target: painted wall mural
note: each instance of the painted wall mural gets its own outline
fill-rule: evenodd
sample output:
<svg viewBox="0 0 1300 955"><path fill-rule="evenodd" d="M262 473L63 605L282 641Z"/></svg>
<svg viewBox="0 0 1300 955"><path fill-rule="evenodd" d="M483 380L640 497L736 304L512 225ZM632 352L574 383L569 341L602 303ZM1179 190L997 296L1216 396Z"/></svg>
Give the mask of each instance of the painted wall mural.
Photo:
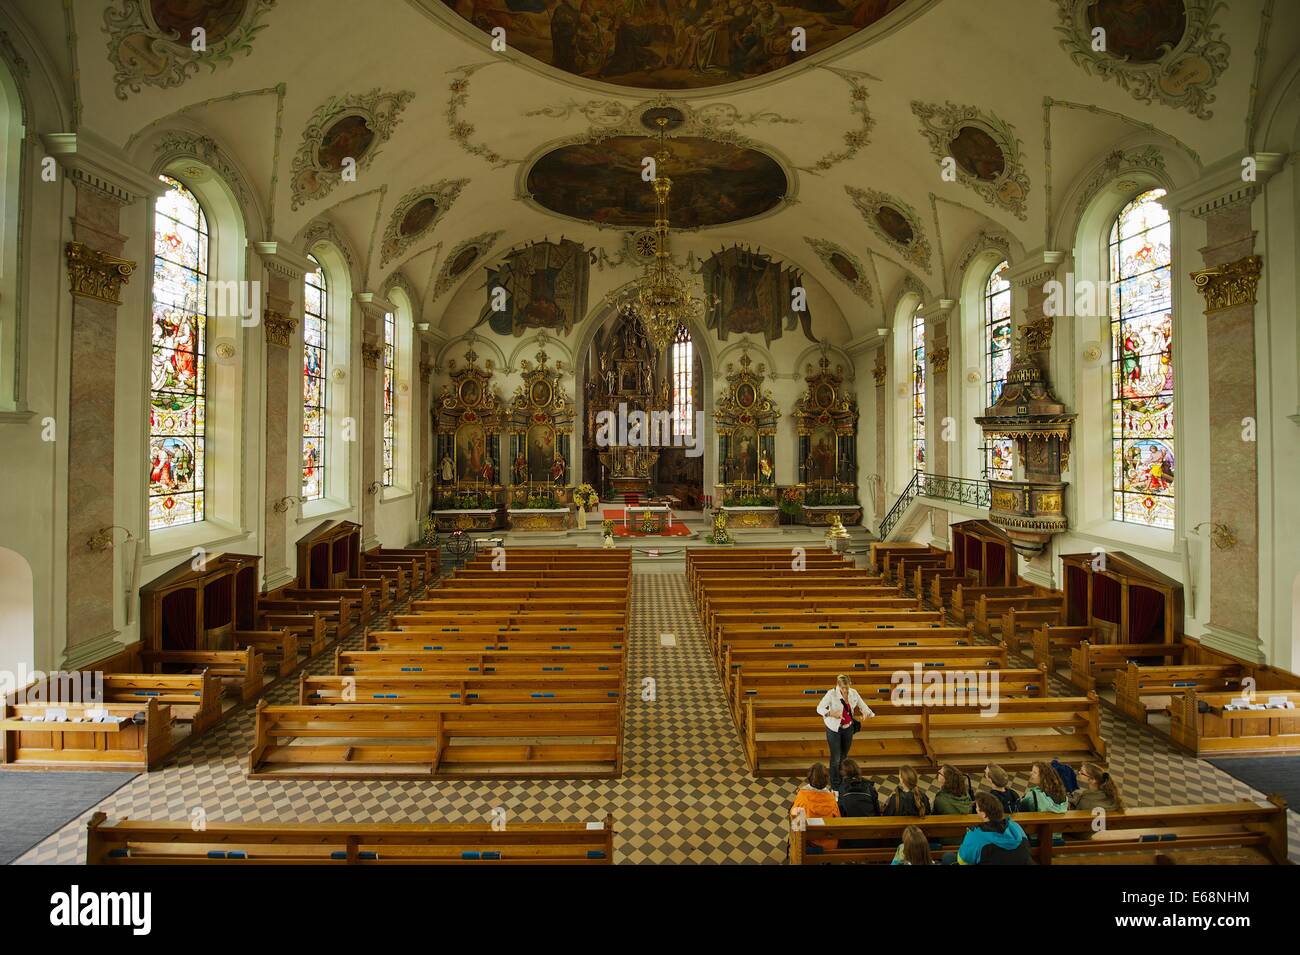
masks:
<svg viewBox="0 0 1300 955"><path fill-rule="evenodd" d="M822 51L885 18L908 0L759 0L747 3L719 3L709 0L519 0L444 0L447 7L487 34L496 26L505 28L511 46L541 62L574 75L626 87L672 90L706 88L766 74L798 61L807 54L791 52L791 29L799 25L807 31L807 53Z"/></svg>
<svg viewBox="0 0 1300 955"><path fill-rule="evenodd" d="M310 201L324 197L341 181L346 162L352 159L358 172L370 165L399 122L401 113L415 95L409 91L388 93L375 89L365 94L353 94L332 98L316 110L304 131L302 142L292 164L292 209L296 210Z"/></svg>
<svg viewBox="0 0 1300 955"><path fill-rule="evenodd" d="M1057 0L1062 45L1074 62L1088 72L1118 83L1139 101L1186 109L1200 119L1208 119L1214 114L1206 107L1216 99L1211 91L1228 65L1230 49L1212 16L1227 7L1217 0ZM1105 30L1106 49L1094 50L1093 31L1098 28Z"/></svg>
<svg viewBox="0 0 1300 955"><path fill-rule="evenodd" d="M765 255L735 246L716 253L705 262L702 269L706 306L706 327L716 331L720 340L725 341L732 332L762 334L767 345L783 336L784 331L800 329L808 340L816 342L811 330L811 315L805 303L802 311L793 311L793 289L802 286L802 276Z"/></svg>
<svg viewBox="0 0 1300 955"><path fill-rule="evenodd" d="M204 64L212 68L233 62L236 54L250 54L253 37L265 27L264 16L277 0L119 0L104 10L104 30L109 35L108 55L115 71L114 79L116 97L125 100L130 93L139 93L144 85L166 88L179 86ZM205 50L196 51L193 47L196 29L203 29Z"/></svg>
<svg viewBox="0 0 1300 955"><path fill-rule="evenodd" d="M658 152L657 139L647 136L617 136L599 141L561 146L537 159L526 177L527 191L533 200L551 212L600 225L646 227L654 224L655 206L653 190L641 177L643 159ZM689 136L669 138L670 159L660 174L672 179L671 220L672 229L695 229L748 219L776 208L787 194L788 180L780 165L768 155L750 147Z"/></svg>
<svg viewBox="0 0 1300 955"><path fill-rule="evenodd" d="M499 265L487 269L485 287L487 299L476 327L486 322L496 334L520 337L528 328L548 328L568 333L586 316L590 258L583 245L565 238L558 243L538 242L510 253ZM504 309L497 310L495 300L497 287L505 291Z"/></svg>

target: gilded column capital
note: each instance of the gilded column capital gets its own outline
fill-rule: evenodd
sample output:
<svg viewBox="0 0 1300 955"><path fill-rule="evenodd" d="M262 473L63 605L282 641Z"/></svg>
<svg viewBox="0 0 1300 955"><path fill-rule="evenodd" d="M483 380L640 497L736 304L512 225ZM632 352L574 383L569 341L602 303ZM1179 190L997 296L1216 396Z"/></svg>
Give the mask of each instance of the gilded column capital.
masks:
<svg viewBox="0 0 1300 955"><path fill-rule="evenodd" d="M884 386L887 372L885 357L883 351L878 351L872 371L874 381L877 386Z"/></svg>
<svg viewBox="0 0 1300 955"><path fill-rule="evenodd" d="M1258 255L1252 255L1224 264L1189 273L1195 286L1205 298L1205 311L1207 315L1240 305L1254 305L1256 301L1256 291L1262 267L1262 258Z"/></svg>
<svg viewBox="0 0 1300 955"><path fill-rule="evenodd" d="M71 295L90 298L115 305L121 305L120 294L122 285L129 279L136 267L135 262L93 249L79 242L69 241L66 247L66 255Z"/></svg>
<svg viewBox="0 0 1300 955"><path fill-rule="evenodd" d="M365 367L372 369L378 369L380 365L383 355L383 348L381 346L367 342L362 344L361 348L363 360Z"/></svg>
<svg viewBox="0 0 1300 955"><path fill-rule="evenodd" d="M929 357L930 364L937 373L943 373L947 371L950 354L950 349L945 346L931 350Z"/></svg>
<svg viewBox="0 0 1300 955"><path fill-rule="evenodd" d="M431 377L434 367L433 363L423 359L419 364L419 375L422 382L428 383Z"/></svg>
<svg viewBox="0 0 1300 955"><path fill-rule="evenodd" d="M265 330L265 336L267 344L284 348L288 348L293 334L297 325L297 320L280 311L267 308L263 314L263 322Z"/></svg>

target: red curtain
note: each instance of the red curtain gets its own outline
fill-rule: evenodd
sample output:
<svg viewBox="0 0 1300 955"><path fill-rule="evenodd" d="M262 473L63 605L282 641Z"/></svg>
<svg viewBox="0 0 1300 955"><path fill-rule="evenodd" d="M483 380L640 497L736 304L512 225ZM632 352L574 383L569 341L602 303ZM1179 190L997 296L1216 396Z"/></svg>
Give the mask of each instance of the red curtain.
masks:
<svg viewBox="0 0 1300 955"><path fill-rule="evenodd" d="M1101 573L1094 573L1093 578L1093 593L1092 612L1096 618L1109 622L1120 623L1121 586L1119 582Z"/></svg>
<svg viewBox="0 0 1300 955"><path fill-rule="evenodd" d="M1138 643L1159 643L1164 641L1165 610L1166 604L1164 595L1158 591L1131 584L1129 591L1129 642Z"/></svg>
<svg viewBox="0 0 1300 955"><path fill-rule="evenodd" d="M204 629L209 630L227 625L232 621L233 601L232 586L234 577L225 575L207 585L204 591Z"/></svg>
<svg viewBox="0 0 1300 955"><path fill-rule="evenodd" d="M983 546L985 551L987 567L986 586L1004 586L1007 568L1005 550L999 545L994 542Z"/></svg>
<svg viewBox="0 0 1300 955"><path fill-rule="evenodd" d="M329 561L330 555L329 544L321 543L312 547L310 554L310 569L309 588L330 588Z"/></svg>
<svg viewBox="0 0 1300 955"><path fill-rule="evenodd" d="M972 537L966 537L965 541L966 559L966 564L967 568L979 571L983 567L982 552L982 543L978 540Z"/></svg>
<svg viewBox="0 0 1300 955"><path fill-rule="evenodd" d="M195 650L197 646L196 620L197 604L197 592L194 588L175 591L163 598L161 606L162 625L161 640L161 649L167 651L182 651Z"/></svg>
<svg viewBox="0 0 1300 955"><path fill-rule="evenodd" d="M237 604L235 609L236 629L241 630L253 630L255 623L255 606L257 595L257 588L256 569L252 567L245 567L238 572L236 588Z"/></svg>
<svg viewBox="0 0 1300 955"><path fill-rule="evenodd" d="M1088 578L1088 572L1081 566L1070 564L1066 566L1067 614L1067 625L1082 626L1087 624L1088 620L1087 594Z"/></svg>

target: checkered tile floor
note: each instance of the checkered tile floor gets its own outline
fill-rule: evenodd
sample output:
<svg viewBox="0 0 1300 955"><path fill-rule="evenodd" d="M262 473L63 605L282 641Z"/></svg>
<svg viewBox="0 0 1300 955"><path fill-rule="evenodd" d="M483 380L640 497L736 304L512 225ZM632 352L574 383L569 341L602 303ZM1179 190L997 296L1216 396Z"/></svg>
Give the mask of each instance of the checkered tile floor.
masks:
<svg viewBox="0 0 1300 955"><path fill-rule="evenodd" d="M281 821L488 821L495 806L517 820L588 820L614 814L616 863L778 863L784 860L783 816L797 786L797 780L755 780L749 773L682 572L634 574L623 777L617 780L435 781L249 781L244 774L254 719L250 707L240 711L155 771L140 776L94 808L114 817L188 820L201 808L209 820ZM1262 795L1204 762L1182 754L1148 730L1103 707L1103 734L1110 746L1110 769L1132 805L1156 805L1258 798ZM75 864L84 861L84 827L89 811L19 858L15 864ZM296 682L292 680L268 692L272 703L294 702ZM1300 818L1291 812L1291 845L1300 850ZM311 672L329 672L332 652L312 663ZM654 700L642 700L646 677L654 678ZM892 790L892 782L876 778L883 798ZM665 646L660 635L675 634L675 645ZM1067 695L1063 682L1052 690Z"/></svg>

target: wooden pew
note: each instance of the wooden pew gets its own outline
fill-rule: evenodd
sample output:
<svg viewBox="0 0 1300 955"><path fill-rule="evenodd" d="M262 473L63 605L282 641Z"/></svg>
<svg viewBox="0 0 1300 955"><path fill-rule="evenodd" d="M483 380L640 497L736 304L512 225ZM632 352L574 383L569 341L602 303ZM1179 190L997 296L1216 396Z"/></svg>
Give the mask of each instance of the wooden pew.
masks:
<svg viewBox="0 0 1300 955"><path fill-rule="evenodd" d="M349 628L353 623L362 627L375 609L372 595L379 588L377 583L375 587L301 589L289 587L280 588L273 593L275 597L293 601L339 600L344 601L344 607L349 613Z"/></svg>
<svg viewBox="0 0 1300 955"><path fill-rule="evenodd" d="M1032 597L1020 596L999 596L981 595L978 599L970 622L976 633L986 637L991 637L995 628L1000 628L1003 615L1010 609L1027 610L1047 610L1062 614L1064 609L1061 596Z"/></svg>
<svg viewBox="0 0 1300 955"><path fill-rule="evenodd" d="M784 589L796 582L820 585L830 582L868 586L883 586L883 578L855 568L837 568L829 570L809 568L798 572L785 567L758 569L748 574L731 569L715 571L702 571L697 575L693 584L692 597L698 604L706 589L732 589L770 585L779 589Z"/></svg>
<svg viewBox="0 0 1300 955"><path fill-rule="evenodd" d="M1062 616L1062 608L1056 607L1037 609L1012 606L1002 615L1000 630L1001 637L1011 651L1021 653L1027 652L1026 645L1030 643L1034 630L1058 624Z"/></svg>
<svg viewBox="0 0 1300 955"><path fill-rule="evenodd" d="M575 649L557 652L549 648L514 647L491 651L454 649L434 650L396 650L336 651L335 670L336 675L378 675L431 674L436 675L494 673L513 675L556 672L590 674L622 672L626 655L619 649Z"/></svg>
<svg viewBox="0 0 1300 955"><path fill-rule="evenodd" d="M264 661L256 647L249 646L239 650L225 651L141 651L141 658L146 670L153 673L168 672L160 668L183 668L184 672L197 673L206 670L218 679L226 689L242 702L248 702L259 695L264 685Z"/></svg>
<svg viewBox="0 0 1300 955"><path fill-rule="evenodd" d="M562 651L572 649L604 649L625 650L627 637L624 633L606 630L555 632L547 631L538 632L516 631L493 632L485 634L412 631L374 631L367 635L363 647L367 650L424 650L429 649L488 650L518 648L530 648L541 651Z"/></svg>
<svg viewBox="0 0 1300 955"><path fill-rule="evenodd" d="M885 560L892 555L900 553L923 554L937 552L928 545L914 542L883 542L877 541L869 544L868 551L868 566L878 573L883 572Z"/></svg>
<svg viewBox="0 0 1300 955"><path fill-rule="evenodd" d="M613 777L621 773L622 703L556 704L502 704L490 707L471 707L458 703L435 705L386 705L270 706L263 700L257 708L254 743L249 755L248 774L253 779L282 778L326 779L341 778L526 778L530 777L577 778Z"/></svg>
<svg viewBox="0 0 1300 955"><path fill-rule="evenodd" d="M1275 699L1286 699L1296 709L1268 708L1261 710L1231 709L1228 705L1243 695L1239 692L1205 692L1189 687L1172 701L1170 734L1176 743L1199 757L1227 754L1256 754L1279 755L1300 753L1300 690L1257 689L1252 698L1253 703L1267 705Z"/></svg>
<svg viewBox="0 0 1300 955"><path fill-rule="evenodd" d="M459 630L508 629L520 625L561 627L576 626L588 627L599 626L614 630L625 630L625 614L618 611L585 612L579 611L567 612L533 611L529 610L508 612L477 610L463 610L448 612L426 612L392 615L389 620L393 629L412 630Z"/></svg>
<svg viewBox="0 0 1300 955"><path fill-rule="evenodd" d="M614 702L622 699L622 673L618 670L590 673L554 672L564 667L550 667L550 671L521 674L486 672L441 675L429 672L386 675L367 673L341 675L302 675L299 690L299 705L325 705L436 704L459 702L468 707L509 703L561 704Z"/></svg>
<svg viewBox="0 0 1300 955"><path fill-rule="evenodd" d="M945 553L933 554L907 554L897 555L885 561L889 572L885 579L903 586L909 585L917 568L950 569L951 556Z"/></svg>
<svg viewBox="0 0 1300 955"><path fill-rule="evenodd" d="M929 598L933 606L942 607L949 603L951 593L956 587L961 586L969 587L976 586L977 576L971 572L961 574L954 572L943 572L947 569L940 569L939 573L934 574L926 579L928 587ZM924 573L925 568L918 568L920 572Z"/></svg>
<svg viewBox="0 0 1300 955"><path fill-rule="evenodd" d="M287 660L281 667L282 675L292 670L297 664L297 656L305 654L309 658L314 657L325 649L328 643L328 635L325 621L322 615L316 612L295 613L275 612L259 608L257 615L259 626L265 631L283 631L296 641L296 650L292 665L286 668Z"/></svg>
<svg viewBox="0 0 1300 955"><path fill-rule="evenodd" d="M257 599L257 612L271 614L297 614L314 613L331 629L334 638L342 638L352 631L352 602L345 598L295 599L262 596Z"/></svg>
<svg viewBox="0 0 1300 955"><path fill-rule="evenodd" d="M714 654L720 669L730 647L758 647L780 649L790 649L806 647L867 646L875 648L896 647L929 648L944 647L972 647L977 644L967 628L947 627L910 627L905 625L897 626L838 628L802 628L792 625L776 629L753 628L744 626L723 628ZM988 651L992 648L983 644L983 650Z"/></svg>
<svg viewBox="0 0 1300 955"><path fill-rule="evenodd" d="M209 822L197 832L189 821L159 822L123 819L110 821L103 812L95 812L87 824L86 865L279 864L343 865L422 864L455 865L609 865L613 858L613 817L607 813L602 821L566 823L510 822L500 829L488 823L286 823Z"/></svg>
<svg viewBox="0 0 1300 955"><path fill-rule="evenodd" d="M1031 850L1036 864L1204 864L1245 863L1287 865L1287 806L1280 797L1270 796L1265 804L1250 801L1222 804L1198 804L1130 809L1106 814L1106 831L1094 834L1095 818L1091 812L1016 813L1015 820L1035 842ZM932 815L925 817L878 817L830 818L817 825L789 825L788 862L793 865L851 862L890 863L906 826L919 826L931 842L932 861L939 862L944 852L957 850L967 830L982 823L978 815ZM810 841L837 840L838 848L830 849L812 845ZM870 848L845 848L845 842L865 842ZM1076 837L1058 841L1057 836Z"/></svg>
<svg viewBox="0 0 1300 955"><path fill-rule="evenodd" d="M1117 673L1127 669L1130 661L1136 658L1164 658L1173 663L1180 661L1186 649L1184 644L1113 644L1095 643L1088 639L1083 639L1070 649L1070 682L1085 691L1112 684Z"/></svg>
<svg viewBox="0 0 1300 955"><path fill-rule="evenodd" d="M1146 722L1150 710L1166 710L1171 704L1172 698L1181 696L1186 689L1192 688L1210 691L1236 688L1245 674L1243 667L1235 665L1227 666L1197 665L1144 666L1129 662L1125 669L1117 671L1114 682L1116 707L1123 713L1140 722Z"/></svg>
<svg viewBox="0 0 1300 955"><path fill-rule="evenodd" d="M732 672L730 695L733 716L743 736L745 729L744 721L748 713L747 701L798 703L815 707L842 671L838 668L762 671L752 668L747 670L743 666ZM982 669L976 672L988 675L985 679L996 681L998 699L1045 697L1048 689L1045 673L1039 669ZM896 685L894 674L898 671L866 670L854 672L854 688L877 714L908 712L914 707L906 704L901 707L891 703ZM906 663L900 662L899 669L908 672Z"/></svg>
<svg viewBox="0 0 1300 955"><path fill-rule="evenodd" d="M361 568L363 573L368 570L400 570L405 576L408 589L411 593L422 591L432 582L432 578L426 578L426 565L422 559L414 557L404 557L380 555L367 552L361 557Z"/></svg>
<svg viewBox="0 0 1300 955"><path fill-rule="evenodd" d="M785 610L777 612L751 611L722 612L713 614L713 626L708 635L712 645L716 647L722 628L732 625L751 625L755 626L791 624L832 629L849 628L860 625L872 626L891 623L900 626L924 627L943 624L944 614L940 611L918 611L911 609L901 610L886 608L866 608L855 610Z"/></svg>
<svg viewBox="0 0 1300 955"><path fill-rule="evenodd" d="M713 631L717 614L747 611L756 614L805 610L810 613L829 612L845 609L859 609L909 611L921 611L920 599L899 596L885 597L794 597L783 594L779 596L719 597L710 602L709 612L700 616L706 631Z"/></svg>
<svg viewBox="0 0 1300 955"><path fill-rule="evenodd" d="M170 708L151 699L141 703L16 703L5 699L0 724L0 766L7 769L115 770L145 772L163 760L171 752L173 718ZM101 709L126 721L115 723L77 722L88 710ZM23 717L43 717L51 707L66 710L67 720L56 722L33 722Z"/></svg>
<svg viewBox="0 0 1300 955"><path fill-rule="evenodd" d="M221 719L222 713L221 705L222 685L217 675L210 670L192 674L146 674L109 673L103 674L103 694L105 702L139 706L150 700L169 707L174 719L191 723L191 735L198 735Z"/></svg>
<svg viewBox="0 0 1300 955"><path fill-rule="evenodd" d="M376 547L364 553L378 557L400 557L414 559L422 565L424 580L430 583L439 577L440 565L440 554L438 546L427 546L419 545L400 548L392 548Z"/></svg>
<svg viewBox="0 0 1300 955"><path fill-rule="evenodd" d="M1095 629L1090 626L1041 626L1034 630L1031 639L1032 653L1035 664L1046 667L1048 673L1056 672L1058 662L1069 662L1071 651L1081 643L1095 637ZM1072 672L1070 681L1085 692L1096 687L1092 685L1086 686L1075 680Z"/></svg>
<svg viewBox="0 0 1300 955"><path fill-rule="evenodd" d="M1023 768L1035 761L1058 757L1075 764L1082 760L1104 762L1105 744L1099 732L1099 702L1094 694L1084 697L1000 700L996 714L981 713L978 706L922 707L919 712L877 716L864 721L850 752L865 772L894 772L902 762L933 767L948 763L967 771L978 771L991 762L1010 768ZM752 771L758 776L800 776L812 761L825 758L825 729L812 701L791 704L746 700L744 748Z"/></svg>
<svg viewBox="0 0 1300 955"><path fill-rule="evenodd" d="M995 596L1020 596L1031 597L1037 594L1041 588L1030 585L1011 587L991 587L969 586L962 584L953 587L950 593L949 611L960 622L966 622L969 617L973 616L978 599L984 595Z"/></svg>

